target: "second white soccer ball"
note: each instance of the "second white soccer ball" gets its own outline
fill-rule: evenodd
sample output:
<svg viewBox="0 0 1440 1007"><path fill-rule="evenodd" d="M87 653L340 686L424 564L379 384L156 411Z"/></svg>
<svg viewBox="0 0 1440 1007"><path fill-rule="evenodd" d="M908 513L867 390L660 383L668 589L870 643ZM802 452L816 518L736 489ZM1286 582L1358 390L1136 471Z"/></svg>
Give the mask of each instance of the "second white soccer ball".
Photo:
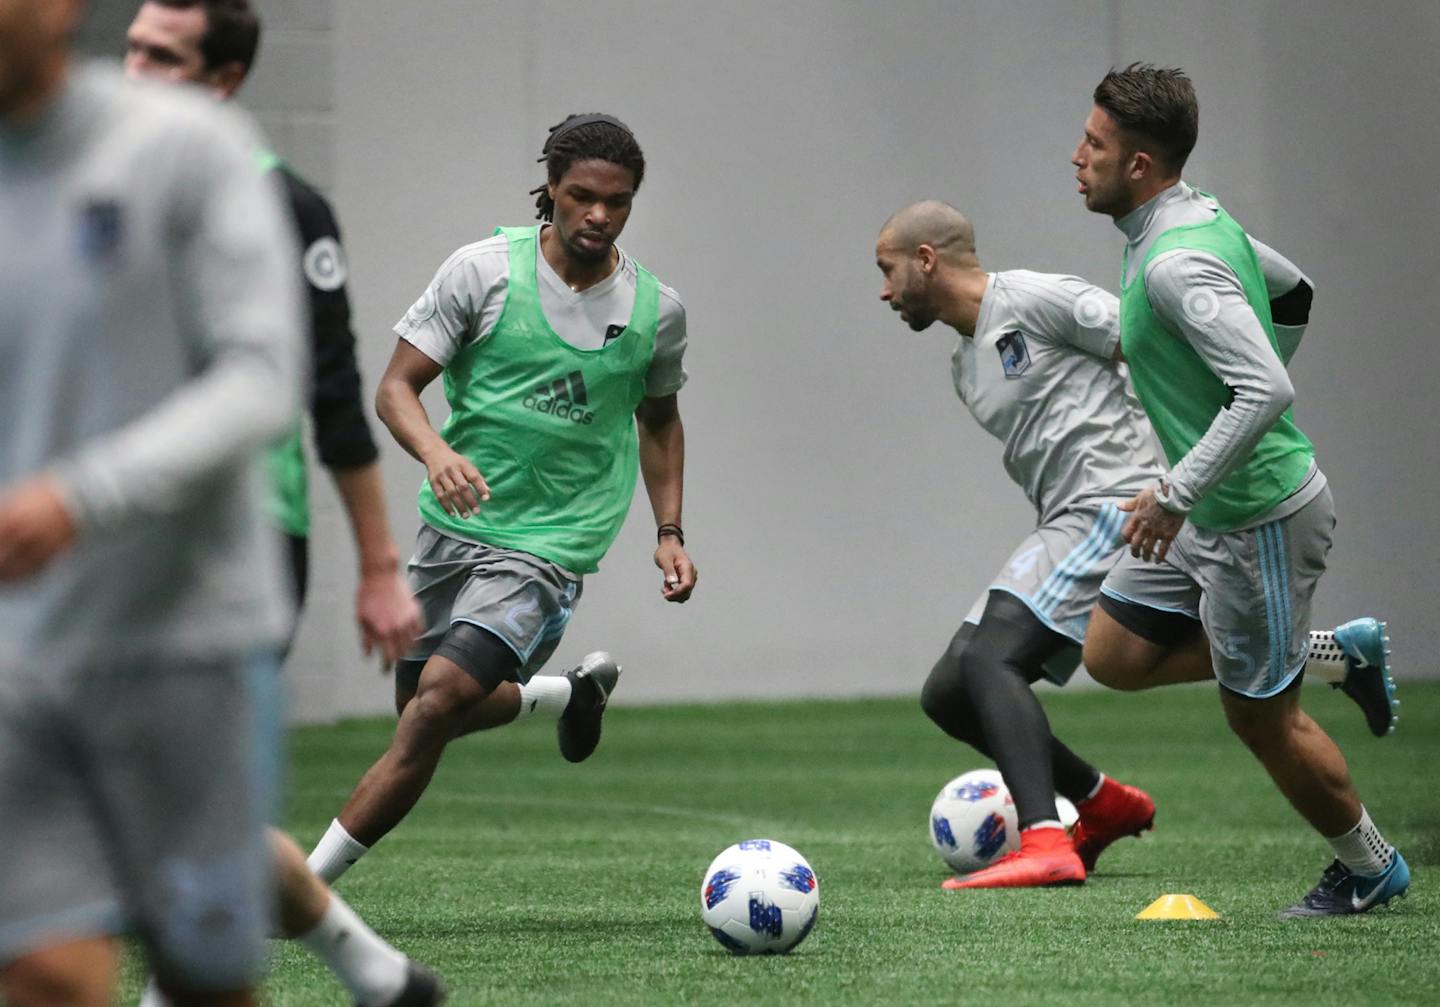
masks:
<svg viewBox="0 0 1440 1007"><path fill-rule="evenodd" d="M818 916L819 891L817 877L804 857L788 845L769 839L752 839L730 846L712 861L704 876L700 895L702 920L717 940L735 955L787 953L808 936Z"/></svg>
<svg viewBox="0 0 1440 1007"><path fill-rule="evenodd" d="M981 769L968 772L950 781L942 788L932 804L929 821L929 831L932 843L943 860L959 874L966 874L987 866L1002 855L1018 849L1020 842L1017 817L1012 796L999 771L994 769ZM1057 794L1056 803L1062 825L1070 832L1078 820L1078 813L1073 803Z"/></svg>

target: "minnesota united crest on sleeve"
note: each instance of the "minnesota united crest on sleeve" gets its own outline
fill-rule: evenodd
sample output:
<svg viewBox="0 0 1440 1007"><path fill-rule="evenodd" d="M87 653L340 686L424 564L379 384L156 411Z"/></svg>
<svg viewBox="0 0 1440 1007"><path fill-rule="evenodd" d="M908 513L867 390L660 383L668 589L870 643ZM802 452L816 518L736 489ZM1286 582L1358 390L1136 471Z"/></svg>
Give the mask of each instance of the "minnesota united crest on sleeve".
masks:
<svg viewBox="0 0 1440 1007"><path fill-rule="evenodd" d="M115 259L122 243L123 233L123 217L121 205L115 199L97 198L89 201L81 209L78 232L78 242L79 250L84 259L95 264L104 264Z"/></svg>
<svg viewBox="0 0 1440 1007"><path fill-rule="evenodd" d="M1004 373L1007 378L1019 377L1027 370L1031 362L1023 333L1016 331L1006 333L997 340L996 346L1000 356Z"/></svg>

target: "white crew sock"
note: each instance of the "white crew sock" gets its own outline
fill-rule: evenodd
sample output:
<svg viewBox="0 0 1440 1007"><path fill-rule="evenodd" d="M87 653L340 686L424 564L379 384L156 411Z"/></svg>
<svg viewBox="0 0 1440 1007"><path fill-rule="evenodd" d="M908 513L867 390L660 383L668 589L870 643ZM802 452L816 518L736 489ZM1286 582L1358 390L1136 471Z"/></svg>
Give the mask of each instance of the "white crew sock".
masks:
<svg viewBox="0 0 1440 1007"><path fill-rule="evenodd" d="M571 680L565 675L534 676L528 683L520 686L520 711L516 719L524 718L532 714L541 715L551 719L558 719L564 712L569 702L572 692Z"/></svg>
<svg viewBox="0 0 1440 1007"><path fill-rule="evenodd" d="M351 837L338 820L333 820L326 832L307 859L308 867L327 884L331 884L353 866L364 853L368 852L368 848Z"/></svg>
<svg viewBox="0 0 1440 1007"><path fill-rule="evenodd" d="M1041 820L1031 823L1021 830L1022 836L1024 832L1033 829L1053 828L1058 829L1063 829L1063 824L1057 819L1052 820Z"/></svg>
<svg viewBox="0 0 1440 1007"><path fill-rule="evenodd" d="M1395 848L1384 839L1362 805L1360 820L1354 828L1340 836L1328 839L1338 859L1353 871L1363 876L1372 877L1382 874L1389 868L1395 856Z"/></svg>
<svg viewBox="0 0 1440 1007"><path fill-rule="evenodd" d="M1348 668L1344 651L1335 640L1334 631L1311 631L1309 635L1310 641L1310 652L1305 665L1305 676L1324 682L1334 684L1344 681Z"/></svg>
<svg viewBox="0 0 1440 1007"><path fill-rule="evenodd" d="M172 1007L171 1003L162 993L153 977L147 981L137 1007Z"/></svg>
<svg viewBox="0 0 1440 1007"><path fill-rule="evenodd" d="M361 1007L380 1007L393 1001L403 989L407 976L408 958L383 940L337 895L331 891L329 904L322 919L312 930L296 939L324 962Z"/></svg>

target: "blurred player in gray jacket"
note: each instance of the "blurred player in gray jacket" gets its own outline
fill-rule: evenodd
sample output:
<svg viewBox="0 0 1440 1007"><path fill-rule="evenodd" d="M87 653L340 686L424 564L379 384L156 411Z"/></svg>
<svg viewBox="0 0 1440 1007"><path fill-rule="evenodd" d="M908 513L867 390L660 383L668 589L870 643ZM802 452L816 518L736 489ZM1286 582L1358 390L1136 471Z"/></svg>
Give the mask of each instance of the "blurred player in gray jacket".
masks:
<svg viewBox="0 0 1440 1007"><path fill-rule="evenodd" d="M259 451L290 427L298 402L301 315L294 244L277 193L254 169L255 134L245 118L193 95L127 85L115 72L71 65L68 39L81 10L80 0L0 0L0 220L9 239L0 245L0 690L0 999L10 1004L110 1004L118 960L114 935L127 928L139 935L159 982L183 1004L252 1004L272 899L263 829L273 802L280 722L274 658L289 624L280 553L259 501Z"/></svg>
<svg viewBox="0 0 1440 1007"><path fill-rule="evenodd" d="M256 170L279 183L301 246L301 273L308 306L309 377L305 395L319 457L332 476L348 517L359 560L356 618L366 650L378 649L388 663L407 651L419 628L419 609L402 578L384 504L377 449L366 422L346 288L347 269L334 214L325 198L273 153L256 148ZM286 834L271 830L280 884L280 933L296 939L324 960L361 1007L420 1007L437 1002L443 994L434 977L380 938L306 866L303 852ZM202 88L217 100L229 100L246 80L259 46L262 25L247 0L149 0L141 5L126 35L126 75ZM298 423L266 456L269 519L285 537L293 597L303 604L308 576L309 512L306 465ZM143 1007L162 1004L153 983L142 1000Z"/></svg>

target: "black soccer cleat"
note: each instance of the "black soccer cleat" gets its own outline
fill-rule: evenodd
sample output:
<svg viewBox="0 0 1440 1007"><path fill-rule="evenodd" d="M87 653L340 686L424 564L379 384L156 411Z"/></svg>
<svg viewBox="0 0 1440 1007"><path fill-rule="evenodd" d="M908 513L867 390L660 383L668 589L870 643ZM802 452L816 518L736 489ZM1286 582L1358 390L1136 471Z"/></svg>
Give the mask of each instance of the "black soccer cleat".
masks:
<svg viewBox="0 0 1440 1007"><path fill-rule="evenodd" d="M1282 918L1313 917L1347 915L1362 913L1385 904L1397 896L1404 897L1411 879L1408 866L1398 851L1394 851L1392 861L1388 868L1378 876L1370 877L1357 874L1337 859L1324 872L1320 881L1299 902L1277 914Z"/></svg>
<svg viewBox="0 0 1440 1007"><path fill-rule="evenodd" d="M447 992L443 984L437 976L424 966L410 959L407 963L407 972L405 985L395 999L391 1000L385 1007L435 1007L446 999Z"/></svg>
<svg viewBox="0 0 1440 1007"><path fill-rule="evenodd" d="M557 734L560 752L567 761L578 763L588 758L598 745L601 734L601 721L610 696L616 687L622 669L606 651L596 651L586 656L579 667L565 673L572 686L571 697L564 712L557 722Z"/></svg>

